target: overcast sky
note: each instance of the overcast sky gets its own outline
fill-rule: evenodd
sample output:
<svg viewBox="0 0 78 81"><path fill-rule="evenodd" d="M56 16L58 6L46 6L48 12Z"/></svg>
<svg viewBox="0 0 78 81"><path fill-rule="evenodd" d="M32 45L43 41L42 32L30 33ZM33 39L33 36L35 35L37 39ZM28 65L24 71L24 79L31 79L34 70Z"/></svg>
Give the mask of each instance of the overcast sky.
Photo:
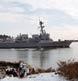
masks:
<svg viewBox="0 0 78 81"><path fill-rule="evenodd" d="M45 30L49 33L51 34L51 38L56 39L78 39L78 0L0 0L0 34L4 34L16 36L17 34L21 33L25 34L24 33L31 35L30 36L35 33L39 33L39 26L38 21L39 23L39 18L44 21L45 26Z"/></svg>

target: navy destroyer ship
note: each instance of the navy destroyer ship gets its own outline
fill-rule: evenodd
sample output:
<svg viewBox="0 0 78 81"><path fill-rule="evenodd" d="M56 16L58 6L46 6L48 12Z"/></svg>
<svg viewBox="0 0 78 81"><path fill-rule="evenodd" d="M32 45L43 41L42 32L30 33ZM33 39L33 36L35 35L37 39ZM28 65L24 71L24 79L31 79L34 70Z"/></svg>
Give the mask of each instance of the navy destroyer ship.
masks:
<svg viewBox="0 0 78 81"><path fill-rule="evenodd" d="M4 39L0 39L0 48L65 48L69 47L72 42L71 40L67 40L61 41L62 40L54 41L51 39L49 34L45 32L47 31L44 30L45 27L44 24L40 19L39 24L40 30L40 34L33 34L31 38L28 37L28 34L21 34L14 39L13 39L10 37L8 37Z"/></svg>

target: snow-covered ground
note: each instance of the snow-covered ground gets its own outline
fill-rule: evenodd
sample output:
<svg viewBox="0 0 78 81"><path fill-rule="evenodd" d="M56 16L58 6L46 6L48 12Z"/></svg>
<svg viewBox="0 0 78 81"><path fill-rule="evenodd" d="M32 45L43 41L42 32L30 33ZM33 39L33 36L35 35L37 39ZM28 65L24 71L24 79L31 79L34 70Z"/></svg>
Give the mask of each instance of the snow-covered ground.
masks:
<svg viewBox="0 0 78 81"><path fill-rule="evenodd" d="M55 73L43 73L41 74L37 74L28 76L25 78L19 79L21 78L13 77L8 77L8 76L3 79L0 80L1 81L68 81L64 79L66 78L61 77L57 74L56 76Z"/></svg>

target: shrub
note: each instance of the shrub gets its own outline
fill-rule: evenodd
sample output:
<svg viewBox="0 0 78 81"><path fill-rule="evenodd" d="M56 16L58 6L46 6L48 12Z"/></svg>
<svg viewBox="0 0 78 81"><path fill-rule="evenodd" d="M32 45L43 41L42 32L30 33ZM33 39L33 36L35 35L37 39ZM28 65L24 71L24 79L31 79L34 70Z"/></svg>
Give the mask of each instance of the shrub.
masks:
<svg viewBox="0 0 78 81"><path fill-rule="evenodd" d="M65 77L67 77L67 79L74 79L78 78L78 62L70 61L66 62L64 61L60 61L58 64L59 68L57 69L57 73Z"/></svg>

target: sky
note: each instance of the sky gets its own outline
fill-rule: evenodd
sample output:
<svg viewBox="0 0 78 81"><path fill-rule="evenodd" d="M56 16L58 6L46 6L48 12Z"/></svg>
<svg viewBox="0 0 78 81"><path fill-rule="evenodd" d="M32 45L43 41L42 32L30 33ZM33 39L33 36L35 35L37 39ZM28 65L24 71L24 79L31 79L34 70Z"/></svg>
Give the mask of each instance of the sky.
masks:
<svg viewBox="0 0 78 81"><path fill-rule="evenodd" d="M0 0L0 34L5 34L13 36L16 36L21 33L24 34L29 34L30 37L33 34L38 34L40 33L39 24L39 19L43 21L44 23L46 32L49 33L51 38L55 40L60 39L78 39L78 0Z"/></svg>

